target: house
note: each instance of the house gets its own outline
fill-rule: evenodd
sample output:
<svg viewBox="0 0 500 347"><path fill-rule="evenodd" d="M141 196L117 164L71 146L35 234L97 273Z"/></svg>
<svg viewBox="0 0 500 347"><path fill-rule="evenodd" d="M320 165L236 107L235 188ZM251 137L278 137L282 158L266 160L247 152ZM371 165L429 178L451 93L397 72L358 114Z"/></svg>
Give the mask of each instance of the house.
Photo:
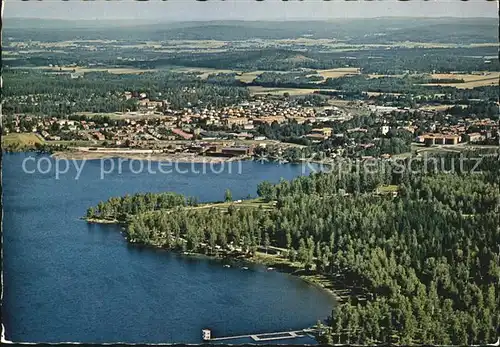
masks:
<svg viewBox="0 0 500 347"><path fill-rule="evenodd" d="M221 149L221 154L227 156L233 156L252 155L253 153L253 148L251 147L244 146L240 147L226 147Z"/></svg>
<svg viewBox="0 0 500 347"><path fill-rule="evenodd" d="M382 129L380 129L382 134L385 135L389 132L390 129L389 126L385 125L380 128Z"/></svg>
<svg viewBox="0 0 500 347"><path fill-rule="evenodd" d="M228 118L223 119L222 123L227 127L231 127L235 125L245 125L249 123L247 118L230 117Z"/></svg>
<svg viewBox="0 0 500 347"><path fill-rule="evenodd" d="M283 116L264 116L266 117L262 117L254 119L253 123L256 124L268 124L270 125L275 122L279 124L280 124L286 121L286 118Z"/></svg>
<svg viewBox="0 0 500 347"><path fill-rule="evenodd" d="M479 133L469 133L464 136L465 140L469 142L479 142L484 140L485 138L485 136Z"/></svg>
<svg viewBox="0 0 500 347"><path fill-rule="evenodd" d="M459 135L434 134L429 134L427 135L419 136L420 142L424 142L426 146L437 145L455 145L459 143L461 138Z"/></svg>
<svg viewBox="0 0 500 347"><path fill-rule="evenodd" d="M93 134L96 139L100 141L104 141L105 140L105 136L102 133L98 132L94 132Z"/></svg>

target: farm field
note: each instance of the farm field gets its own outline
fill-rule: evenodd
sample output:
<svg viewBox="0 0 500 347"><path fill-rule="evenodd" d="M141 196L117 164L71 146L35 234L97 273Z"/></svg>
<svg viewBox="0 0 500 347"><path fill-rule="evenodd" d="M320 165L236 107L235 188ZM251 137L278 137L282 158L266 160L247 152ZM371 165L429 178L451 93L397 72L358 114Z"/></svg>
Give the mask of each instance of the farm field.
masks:
<svg viewBox="0 0 500 347"><path fill-rule="evenodd" d="M318 74L322 76L324 79L331 78L337 78L342 77L348 75L356 75L360 74L360 68L349 67L347 68L338 68L323 70L318 70Z"/></svg>
<svg viewBox="0 0 500 347"><path fill-rule="evenodd" d="M439 79L463 79L465 83L438 83L426 84L424 85L443 86L448 86L455 87L461 89L469 89L477 87L485 86L498 85L500 77L500 72L483 72L476 74L435 74L431 75L432 78Z"/></svg>

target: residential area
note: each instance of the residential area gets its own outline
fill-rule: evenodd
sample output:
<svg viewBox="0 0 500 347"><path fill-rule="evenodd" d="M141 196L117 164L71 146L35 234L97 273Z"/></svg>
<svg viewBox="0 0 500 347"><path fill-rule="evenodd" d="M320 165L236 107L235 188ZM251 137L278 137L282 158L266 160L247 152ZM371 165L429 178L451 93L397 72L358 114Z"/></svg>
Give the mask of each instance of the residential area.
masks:
<svg viewBox="0 0 500 347"><path fill-rule="evenodd" d="M4 134L34 133L46 144L67 144L71 150L81 150L83 145L94 151L102 151L106 148L119 148L133 150L151 150L157 153L189 153L195 155L222 157L250 157L267 146L281 151L291 147L300 148L320 145L329 141L328 148L322 148L330 156L362 156L380 141L401 136L407 140L407 145L419 146L454 146L466 144L495 144L498 138L498 124L495 120L482 116L459 117L439 110L402 108L369 104L362 102L343 103L344 106L328 106L316 107L298 104L297 99L258 94L246 101L217 109L196 107L186 108L180 110L172 109L168 100L150 100L145 92L124 92L123 98L137 103L138 110L99 115L86 113L68 115L63 118L17 114L6 118L4 122ZM409 147L405 150L384 150L379 155L386 158L392 155L407 152ZM366 125L359 122L364 119L369 119Z"/></svg>

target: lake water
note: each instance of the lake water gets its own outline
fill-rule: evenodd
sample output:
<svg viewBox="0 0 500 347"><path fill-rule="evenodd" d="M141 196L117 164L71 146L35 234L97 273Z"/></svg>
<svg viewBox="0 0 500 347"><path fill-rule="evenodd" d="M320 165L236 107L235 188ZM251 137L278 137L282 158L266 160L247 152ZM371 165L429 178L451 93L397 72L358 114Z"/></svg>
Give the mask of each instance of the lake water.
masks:
<svg viewBox="0 0 500 347"><path fill-rule="evenodd" d="M235 163L230 174L228 166L219 173L203 172L203 164L180 164L178 168L184 172L163 173L137 172L139 163L134 167L124 163L118 173L118 159L114 160L115 170L110 170L111 161L86 161L79 177L75 179L77 171L73 166L56 180L54 159L29 153L3 154L3 248L4 282L3 321L6 339L19 342L141 342L158 343L162 342L201 343L201 328L210 327L214 336L227 336L280 331L305 328L328 316L334 304L334 299L321 290L294 277L255 266L245 270L236 264L226 269L219 261L196 257L188 257L165 251L141 248L127 244L116 225L90 225L80 219L88 207L112 196L120 196L127 193L173 191L197 197L202 201L223 200L225 189L230 189L234 199L243 199L249 195L256 196L256 185L263 180L278 181L281 177L288 179L310 172L309 168L298 165L261 164L256 162ZM311 343L312 339L296 339L285 341L291 343ZM101 179L101 168L108 173ZM40 170L32 174L38 162Z"/></svg>

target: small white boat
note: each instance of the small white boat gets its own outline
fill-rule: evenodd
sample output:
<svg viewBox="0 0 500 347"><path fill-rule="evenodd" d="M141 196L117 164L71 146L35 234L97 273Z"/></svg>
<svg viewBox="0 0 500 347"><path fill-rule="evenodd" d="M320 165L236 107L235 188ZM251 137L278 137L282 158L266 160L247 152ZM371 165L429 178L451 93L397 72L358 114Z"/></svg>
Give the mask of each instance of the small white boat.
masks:
<svg viewBox="0 0 500 347"><path fill-rule="evenodd" d="M231 266L226 264L227 265L225 265L222 267L228 268L232 267Z"/></svg>
<svg viewBox="0 0 500 347"><path fill-rule="evenodd" d="M274 270L274 268L272 267L268 267L267 270L270 271Z"/></svg>
<svg viewBox="0 0 500 347"><path fill-rule="evenodd" d="M243 270L248 270L248 267L242 267Z"/></svg>

